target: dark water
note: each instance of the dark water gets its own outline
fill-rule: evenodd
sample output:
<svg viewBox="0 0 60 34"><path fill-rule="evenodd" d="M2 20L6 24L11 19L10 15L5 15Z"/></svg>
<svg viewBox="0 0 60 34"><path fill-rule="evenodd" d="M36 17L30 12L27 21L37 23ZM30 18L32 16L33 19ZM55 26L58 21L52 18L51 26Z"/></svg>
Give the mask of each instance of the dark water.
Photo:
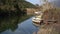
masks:
<svg viewBox="0 0 60 34"><path fill-rule="evenodd" d="M0 27L0 34L31 34L37 30L37 27L32 24L32 17L20 23L16 23L19 21L15 20L17 18L15 18L11 20L12 19L6 19L5 21L5 19L1 22Z"/></svg>

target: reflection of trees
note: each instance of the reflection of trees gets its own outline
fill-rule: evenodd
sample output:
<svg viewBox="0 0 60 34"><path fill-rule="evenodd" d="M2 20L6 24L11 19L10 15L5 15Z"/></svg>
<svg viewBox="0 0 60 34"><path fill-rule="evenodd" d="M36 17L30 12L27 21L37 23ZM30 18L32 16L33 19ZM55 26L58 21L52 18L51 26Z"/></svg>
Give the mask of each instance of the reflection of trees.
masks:
<svg viewBox="0 0 60 34"><path fill-rule="evenodd" d="M12 18L7 18L9 17L5 18L1 18L0 21L1 19L0 24L0 33L8 29L11 29L13 32L18 26L17 25L18 23L16 22L18 22L16 17Z"/></svg>
<svg viewBox="0 0 60 34"><path fill-rule="evenodd" d="M24 20L29 18L30 16L25 15L23 16L16 16L4 17L0 17L0 33L9 29L11 29L13 31L17 29L18 25L18 23L22 22L20 21L24 21Z"/></svg>

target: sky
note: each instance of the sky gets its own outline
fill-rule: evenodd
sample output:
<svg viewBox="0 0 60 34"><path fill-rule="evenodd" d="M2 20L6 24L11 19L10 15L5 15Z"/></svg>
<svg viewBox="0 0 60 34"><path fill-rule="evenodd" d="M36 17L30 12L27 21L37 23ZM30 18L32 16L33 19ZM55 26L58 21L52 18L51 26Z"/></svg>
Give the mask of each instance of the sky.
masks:
<svg viewBox="0 0 60 34"><path fill-rule="evenodd" d="M39 5L43 4L43 1L41 0L25 0L33 4L39 4ZM49 0L50 2L55 0Z"/></svg>
<svg viewBox="0 0 60 34"><path fill-rule="evenodd" d="M25 0L33 4L40 4L38 5L42 4L42 1L38 0Z"/></svg>

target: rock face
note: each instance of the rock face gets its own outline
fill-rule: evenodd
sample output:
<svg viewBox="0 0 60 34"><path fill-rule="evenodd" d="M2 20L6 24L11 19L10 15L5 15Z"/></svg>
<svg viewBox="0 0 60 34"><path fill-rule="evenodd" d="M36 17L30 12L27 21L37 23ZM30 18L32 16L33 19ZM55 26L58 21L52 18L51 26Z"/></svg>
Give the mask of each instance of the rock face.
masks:
<svg viewBox="0 0 60 34"><path fill-rule="evenodd" d="M38 10L40 9L30 8L26 8L26 11L27 15L34 15L34 12L40 11Z"/></svg>

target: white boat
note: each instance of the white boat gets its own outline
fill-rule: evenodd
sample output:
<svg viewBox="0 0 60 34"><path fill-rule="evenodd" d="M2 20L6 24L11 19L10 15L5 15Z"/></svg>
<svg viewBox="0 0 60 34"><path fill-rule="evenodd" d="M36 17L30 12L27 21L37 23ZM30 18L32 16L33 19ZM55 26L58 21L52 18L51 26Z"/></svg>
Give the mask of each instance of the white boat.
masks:
<svg viewBox="0 0 60 34"><path fill-rule="evenodd" d="M41 12L35 12L36 16L35 14L35 17L32 18L33 23L40 24L41 20L42 22L42 17L43 13Z"/></svg>

